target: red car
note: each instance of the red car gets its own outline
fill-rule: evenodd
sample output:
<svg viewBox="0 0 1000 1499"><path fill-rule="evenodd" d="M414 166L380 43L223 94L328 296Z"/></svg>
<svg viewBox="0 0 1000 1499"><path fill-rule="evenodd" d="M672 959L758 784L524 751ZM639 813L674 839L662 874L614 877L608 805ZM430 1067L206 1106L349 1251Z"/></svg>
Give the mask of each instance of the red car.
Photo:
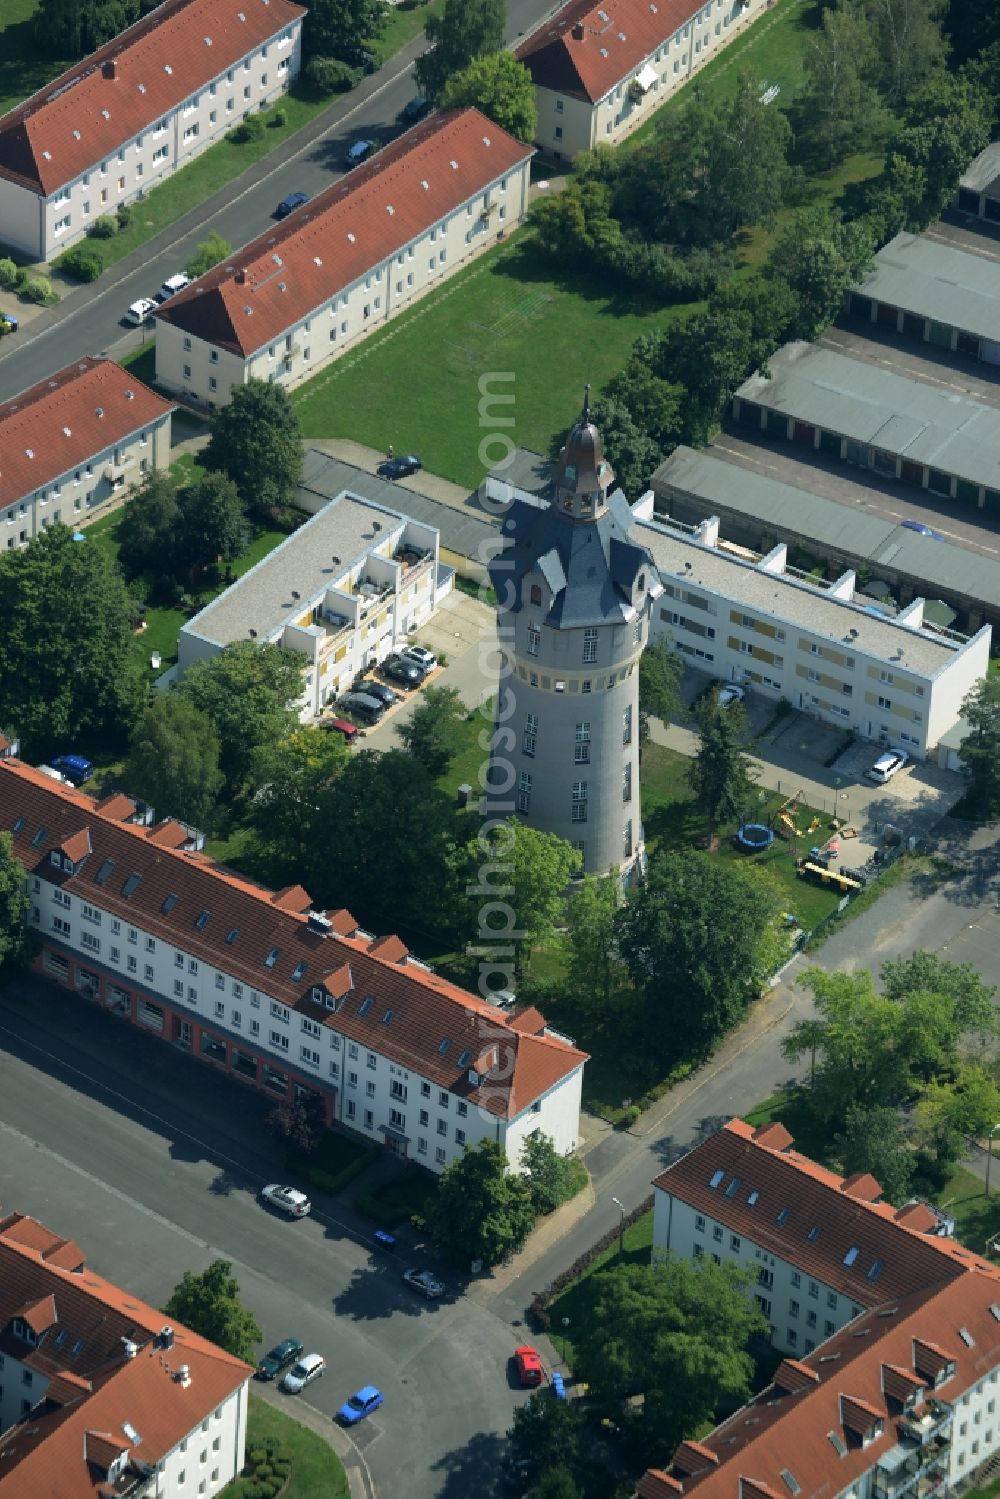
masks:
<svg viewBox="0 0 1000 1499"><path fill-rule="evenodd" d="M356 725L342 718L334 718L321 720L321 726L326 729L341 734L349 745L354 743L359 738L359 731Z"/></svg>
<svg viewBox="0 0 1000 1499"><path fill-rule="evenodd" d="M515 1362L522 1387L534 1387L539 1385L543 1382L544 1372L540 1356L535 1348L526 1345L516 1349L514 1355Z"/></svg>

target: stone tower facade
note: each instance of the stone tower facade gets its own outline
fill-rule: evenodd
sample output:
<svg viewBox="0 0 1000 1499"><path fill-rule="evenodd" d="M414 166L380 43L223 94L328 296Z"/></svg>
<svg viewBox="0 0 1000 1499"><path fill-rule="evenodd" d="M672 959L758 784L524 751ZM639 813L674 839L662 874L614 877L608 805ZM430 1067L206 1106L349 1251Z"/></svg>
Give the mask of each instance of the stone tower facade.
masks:
<svg viewBox="0 0 1000 1499"><path fill-rule="evenodd" d="M604 456L599 433L590 418L589 395L557 461L548 496L541 500L514 490L502 522L504 545L489 567L497 597L501 665L496 722L486 796L493 816L514 815L536 828L558 834L578 847L586 873L618 872L627 880L643 863L638 750L638 661L648 639L651 610L662 589L650 553L633 539L631 511Z"/></svg>

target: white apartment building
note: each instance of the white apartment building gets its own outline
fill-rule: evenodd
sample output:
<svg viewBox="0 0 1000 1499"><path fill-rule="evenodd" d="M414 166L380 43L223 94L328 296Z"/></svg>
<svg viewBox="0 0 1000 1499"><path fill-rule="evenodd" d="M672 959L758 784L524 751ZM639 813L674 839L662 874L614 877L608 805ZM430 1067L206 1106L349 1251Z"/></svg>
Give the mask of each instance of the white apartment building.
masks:
<svg viewBox="0 0 1000 1499"><path fill-rule="evenodd" d="M721 679L743 683L766 696L789 701L795 708L881 744L903 749L923 760L960 718L963 699L988 668L991 628L987 624L970 637L925 623L923 598L916 598L892 618L856 595L857 578L851 569L829 584L788 566L786 543L778 544L763 558L719 539L719 519L711 518L694 527L653 519L653 492L649 490L632 510L641 523L635 536L653 555L665 593L653 617L652 637L668 638L692 665Z"/></svg>
<svg viewBox="0 0 1000 1499"><path fill-rule="evenodd" d="M101 513L112 499L119 498L125 487L140 482L148 470L167 468L170 459L172 406L112 360L85 357L0 405L0 547L11 550L25 545L55 522L78 529Z"/></svg>
<svg viewBox="0 0 1000 1499"><path fill-rule="evenodd" d="M597 0L571 0L517 48L518 59L528 67L534 81L538 120L536 142L540 150L554 159L568 159L599 144L616 144L646 121L654 110L767 9L767 0L680 0L659 0Z"/></svg>
<svg viewBox="0 0 1000 1499"><path fill-rule="evenodd" d="M228 645L247 638L277 644L306 658L299 712L302 722L312 719L328 703L351 688L356 676L379 662L427 620L454 585L451 571L439 582L439 535L433 528L345 491L326 504L320 511L181 628L178 645L178 677L196 660L208 659Z"/></svg>
<svg viewBox="0 0 1000 1499"><path fill-rule="evenodd" d="M92 221L136 200L248 116L270 104L284 93L300 69L303 7L290 0L168 0L0 119L0 242L35 261L44 261L83 237Z"/></svg>
<svg viewBox="0 0 1000 1499"><path fill-rule="evenodd" d="M78 1246L21 1213L0 1215L0 1499L90 1499L98 1493L129 1499L184 1499L195 1493L212 1498L241 1470L244 1460L250 1366L181 1325L165 1325L163 1314L92 1271Z"/></svg>
<svg viewBox="0 0 1000 1499"><path fill-rule="evenodd" d="M535 1009L514 1017L429 971L396 936L371 937L347 911L320 913L299 885L274 893L217 865L200 851L200 836L174 820L153 825L153 810L118 792L99 802L11 758L0 759L0 826L12 832L15 851L28 870L32 926L42 940L37 971L139 1027L276 1099L313 1095L321 1102L328 1122L340 1122L393 1152L438 1171L485 1137L500 1143L515 1166L526 1136L541 1130L566 1154L578 1144L584 1053L551 1029Z"/></svg>
<svg viewBox="0 0 1000 1499"><path fill-rule="evenodd" d="M253 377L293 387L313 375L518 225L527 210L531 149L522 145L473 108L436 114L409 132L170 300L157 311L156 383L207 409L228 402L232 388Z"/></svg>
<svg viewBox="0 0 1000 1499"><path fill-rule="evenodd" d="M770 1386L706 1437L682 1442L668 1468L647 1471L637 1485L638 1499L661 1499L695 1491L703 1499L767 1499L775 1494L827 1493L858 1499L900 1499L953 1490L1000 1448L1000 1269L954 1241L952 1219L916 1200L898 1209L882 1201L880 1184L869 1174L843 1178L794 1151L792 1137L779 1122L754 1129L737 1118L676 1162L655 1180L653 1258L706 1256L757 1270L756 1300L770 1323L774 1345L787 1354Z"/></svg>

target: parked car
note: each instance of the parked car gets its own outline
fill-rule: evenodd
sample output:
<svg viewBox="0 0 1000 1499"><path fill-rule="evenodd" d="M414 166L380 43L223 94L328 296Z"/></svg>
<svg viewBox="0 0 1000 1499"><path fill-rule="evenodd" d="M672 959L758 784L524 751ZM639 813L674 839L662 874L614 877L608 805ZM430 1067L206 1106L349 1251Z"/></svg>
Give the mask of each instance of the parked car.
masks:
<svg viewBox="0 0 1000 1499"><path fill-rule="evenodd" d="M278 219L282 219L310 201L309 195L302 192L294 192L287 195L277 206L274 216Z"/></svg>
<svg viewBox="0 0 1000 1499"><path fill-rule="evenodd" d="M376 725L385 714L385 706L375 698L362 691L354 691L348 693L339 699L339 705L354 717L369 725Z"/></svg>
<svg viewBox="0 0 1000 1499"><path fill-rule="evenodd" d="M61 784L71 784L68 777L58 770L47 764L42 764L37 767L40 773L44 774L50 778Z"/></svg>
<svg viewBox="0 0 1000 1499"><path fill-rule="evenodd" d="M406 658L414 661L423 668L425 674L433 671L437 668L438 662L436 655L431 651L419 645L411 644L403 648L401 654Z"/></svg>
<svg viewBox="0 0 1000 1499"><path fill-rule="evenodd" d="M362 1388L345 1402L338 1412L338 1417L345 1424L353 1426L384 1404L384 1395L375 1387L371 1385Z"/></svg>
<svg viewBox="0 0 1000 1499"><path fill-rule="evenodd" d="M910 518L900 521L901 527L915 532L921 535L925 536L941 541L945 540L944 535L923 523Z"/></svg>
<svg viewBox="0 0 1000 1499"><path fill-rule="evenodd" d="M53 758L50 763L53 768L58 771L69 781L75 785L84 784L93 774L94 768L93 763L86 757L75 754L64 754Z"/></svg>
<svg viewBox="0 0 1000 1499"><path fill-rule="evenodd" d="M890 751L881 755L869 770L865 772L865 778L879 784L885 784L909 761L909 755L903 751Z"/></svg>
<svg viewBox="0 0 1000 1499"><path fill-rule="evenodd" d="M190 278L185 274L179 273L165 280L160 289L158 296L161 304L185 288L190 284Z"/></svg>
<svg viewBox="0 0 1000 1499"><path fill-rule="evenodd" d="M279 1343L266 1354L260 1361L257 1368L257 1377L263 1381L269 1381L274 1379L303 1354L304 1346L300 1340L289 1338Z"/></svg>
<svg viewBox="0 0 1000 1499"><path fill-rule="evenodd" d="M157 304L152 298L142 298L130 305L124 317L123 321L131 326L141 326L148 321L152 313L156 310Z"/></svg>
<svg viewBox="0 0 1000 1499"><path fill-rule="evenodd" d="M326 1369L326 1360L317 1353L310 1353L299 1359L285 1376L280 1387L289 1393L298 1393L325 1373Z"/></svg>
<svg viewBox="0 0 1000 1499"><path fill-rule="evenodd" d="M414 454L397 456L384 462L378 466L377 472L379 476L391 480L395 480L412 475L422 468L421 459Z"/></svg>
<svg viewBox="0 0 1000 1499"><path fill-rule="evenodd" d="M725 708L736 702L742 702L745 698L745 688L737 684L727 684L720 689L718 696L718 707Z"/></svg>
<svg viewBox="0 0 1000 1499"><path fill-rule="evenodd" d="M403 1273L403 1281L419 1294L429 1300L438 1299L445 1293L445 1285L430 1272L426 1270L409 1269Z"/></svg>
<svg viewBox="0 0 1000 1499"><path fill-rule="evenodd" d="M544 1378L544 1371L540 1356L535 1348L525 1345L515 1349L514 1360L521 1387L531 1388L541 1385Z"/></svg>
<svg viewBox="0 0 1000 1499"><path fill-rule="evenodd" d="M431 101L421 94L416 94L401 110L398 117L402 124L411 125L422 119L431 110Z"/></svg>
<svg viewBox="0 0 1000 1499"><path fill-rule="evenodd" d="M339 56L340 60L365 75L370 75L378 68L378 58L370 50L354 45L349 45L340 49Z"/></svg>
<svg viewBox="0 0 1000 1499"><path fill-rule="evenodd" d="M269 1184L261 1189L260 1198L266 1205L272 1206L292 1217L299 1218L307 1216L311 1210L311 1202L305 1194L291 1187L277 1184Z"/></svg>
<svg viewBox="0 0 1000 1499"><path fill-rule="evenodd" d="M19 322L17 318L11 314L0 311L0 336L9 333L17 331L19 327Z"/></svg>
<svg viewBox="0 0 1000 1499"><path fill-rule="evenodd" d="M375 150L375 142L365 139L358 139L348 149L345 156L345 164L348 169L360 164L370 156Z"/></svg>
<svg viewBox="0 0 1000 1499"><path fill-rule="evenodd" d="M337 717L320 720L320 728L341 734L349 745L354 744L359 736L359 730L357 726L342 718Z"/></svg>
<svg viewBox="0 0 1000 1499"><path fill-rule="evenodd" d="M386 685L371 679L365 679L359 686L358 690L382 703L387 710L399 700L399 694Z"/></svg>
<svg viewBox="0 0 1000 1499"><path fill-rule="evenodd" d="M414 661L408 659L400 653L394 653L387 657L381 665L380 669L383 674L391 679L411 688L419 686L423 681L425 674L424 670Z"/></svg>

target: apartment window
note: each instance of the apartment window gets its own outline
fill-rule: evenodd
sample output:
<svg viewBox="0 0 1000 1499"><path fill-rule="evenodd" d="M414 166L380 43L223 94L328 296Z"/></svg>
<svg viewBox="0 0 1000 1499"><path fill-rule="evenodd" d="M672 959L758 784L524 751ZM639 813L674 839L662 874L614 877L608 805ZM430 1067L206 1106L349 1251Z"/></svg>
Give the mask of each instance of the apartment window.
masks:
<svg viewBox="0 0 1000 1499"><path fill-rule="evenodd" d="M468 1105L462 1101L458 1101L456 1104L456 1113L461 1117L467 1117L468 1111Z"/></svg>
<svg viewBox="0 0 1000 1499"><path fill-rule="evenodd" d="M427 1110L421 1109L419 1112L419 1124L423 1127L427 1127L429 1123L429 1115Z"/></svg>
<svg viewBox="0 0 1000 1499"><path fill-rule="evenodd" d="M423 1155L427 1154L428 1143L426 1137L418 1137L417 1146L418 1154Z"/></svg>
<svg viewBox="0 0 1000 1499"><path fill-rule="evenodd" d="M349 1099L346 1103L345 1116L348 1120L354 1120L356 1116L356 1104L354 1100Z"/></svg>
<svg viewBox="0 0 1000 1499"><path fill-rule="evenodd" d="M815 1328L817 1325L817 1313L811 1310L807 1312L807 1325L811 1328Z"/></svg>
<svg viewBox="0 0 1000 1499"><path fill-rule="evenodd" d="M881 695L877 699L879 708L885 710L891 710L892 706L891 700Z"/></svg>
<svg viewBox="0 0 1000 1499"><path fill-rule="evenodd" d="M153 982L154 978L154 969L152 964L144 964L144 979L148 982Z"/></svg>
<svg viewBox="0 0 1000 1499"><path fill-rule="evenodd" d="M174 980L174 995L179 998L183 998L184 992L184 984L183 980Z"/></svg>
<svg viewBox="0 0 1000 1499"><path fill-rule="evenodd" d="M431 1088L429 1083L425 1081L421 1081L421 1096L429 1098L431 1094Z"/></svg>
<svg viewBox="0 0 1000 1499"><path fill-rule="evenodd" d="M532 785L532 777L530 773L522 771L519 776L518 797L518 810L527 813L530 808Z"/></svg>
<svg viewBox="0 0 1000 1499"><path fill-rule="evenodd" d="M809 1297L814 1299L818 1298L818 1284L814 1281L810 1280L808 1287L808 1293Z"/></svg>
<svg viewBox="0 0 1000 1499"><path fill-rule="evenodd" d="M437 1122L437 1132L439 1136L445 1136L447 1133L447 1122L440 1118Z"/></svg>
<svg viewBox="0 0 1000 1499"><path fill-rule="evenodd" d="M377 1083L373 1080L367 1080L366 1085L366 1095L370 1098L374 1098L376 1095Z"/></svg>
<svg viewBox="0 0 1000 1499"><path fill-rule="evenodd" d="M723 1230L721 1225L717 1224L713 1226L713 1240L716 1242L721 1243L723 1238Z"/></svg>
<svg viewBox="0 0 1000 1499"><path fill-rule="evenodd" d="M623 857L627 859L631 858L633 853L633 826L631 818L624 824L623 831Z"/></svg>
<svg viewBox="0 0 1000 1499"><path fill-rule="evenodd" d="M632 764L630 760L623 766L623 803L630 803L632 796Z"/></svg>
<svg viewBox="0 0 1000 1499"><path fill-rule="evenodd" d="M446 1160L446 1150L442 1147L437 1147L435 1153L435 1157L438 1164L444 1164Z"/></svg>
<svg viewBox="0 0 1000 1499"><path fill-rule="evenodd" d="M587 821L587 814L588 783L583 781L573 782L572 793L572 801L571 820L575 823L582 823Z"/></svg>
<svg viewBox="0 0 1000 1499"><path fill-rule="evenodd" d="M271 1030L269 1034L270 1045L278 1049L288 1050L289 1043L289 1039L287 1035L281 1032Z"/></svg>
<svg viewBox="0 0 1000 1499"><path fill-rule="evenodd" d="M592 663L597 661L598 633L597 628L590 627L584 630L583 658L584 663Z"/></svg>
<svg viewBox="0 0 1000 1499"><path fill-rule="evenodd" d="M540 628L534 624L529 624L527 632L527 654L538 657L540 648Z"/></svg>
<svg viewBox="0 0 1000 1499"><path fill-rule="evenodd" d="M789 1316L796 1317L799 1315L800 1305L797 1300L791 1300L789 1303Z"/></svg>
<svg viewBox="0 0 1000 1499"><path fill-rule="evenodd" d="M538 726L538 716L530 713L526 715L522 746L524 755L532 757L535 755Z"/></svg>
<svg viewBox="0 0 1000 1499"><path fill-rule="evenodd" d="M443 1090L439 1090L438 1097L439 1106L443 1109L449 1109L449 1093Z"/></svg>

